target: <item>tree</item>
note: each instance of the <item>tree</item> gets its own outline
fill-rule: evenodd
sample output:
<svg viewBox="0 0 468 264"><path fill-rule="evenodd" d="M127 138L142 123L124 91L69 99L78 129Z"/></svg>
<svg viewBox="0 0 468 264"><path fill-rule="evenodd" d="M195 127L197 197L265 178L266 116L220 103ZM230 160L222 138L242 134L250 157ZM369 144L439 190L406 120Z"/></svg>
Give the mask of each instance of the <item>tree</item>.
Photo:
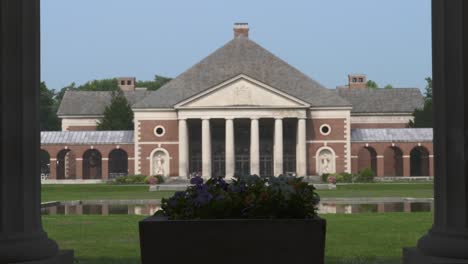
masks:
<svg viewBox="0 0 468 264"><path fill-rule="evenodd" d="M366 84L366 87L369 88L378 88L378 84L374 81L370 80L368 80Z"/></svg>
<svg viewBox="0 0 468 264"><path fill-rule="evenodd" d="M104 111L104 116L102 120L98 122L97 130L133 130L134 127L133 122L133 112L130 105L121 90L112 91L112 97L110 105L107 106Z"/></svg>
<svg viewBox="0 0 468 264"><path fill-rule="evenodd" d="M39 111L40 119L40 127L41 131L56 131L61 129L61 123L56 113L57 109L57 104L54 98L55 96L54 92L48 89L44 81L40 85L40 113Z"/></svg>
<svg viewBox="0 0 468 264"><path fill-rule="evenodd" d="M393 89L393 86L390 84L389 84L385 86L384 89Z"/></svg>
<svg viewBox="0 0 468 264"><path fill-rule="evenodd" d="M433 119L432 96L432 78L429 77L425 79L427 83L425 95L425 100L424 107L421 109L417 109L413 112L414 120L409 122L409 127L416 128L432 128L433 126Z"/></svg>
<svg viewBox="0 0 468 264"><path fill-rule="evenodd" d="M432 93L433 89L433 85L432 78L430 77L428 77L425 79L427 83L425 97L426 95L426 100L432 100L433 92Z"/></svg>
<svg viewBox="0 0 468 264"><path fill-rule="evenodd" d="M115 78L111 79L106 79L96 80L90 81L76 88L79 90L84 91L114 91L119 90L118 80Z"/></svg>
<svg viewBox="0 0 468 264"><path fill-rule="evenodd" d="M156 90L168 82L172 80L172 78L164 77L159 75L155 75L155 77L153 81L137 81L137 87L144 87L148 89L149 90Z"/></svg>

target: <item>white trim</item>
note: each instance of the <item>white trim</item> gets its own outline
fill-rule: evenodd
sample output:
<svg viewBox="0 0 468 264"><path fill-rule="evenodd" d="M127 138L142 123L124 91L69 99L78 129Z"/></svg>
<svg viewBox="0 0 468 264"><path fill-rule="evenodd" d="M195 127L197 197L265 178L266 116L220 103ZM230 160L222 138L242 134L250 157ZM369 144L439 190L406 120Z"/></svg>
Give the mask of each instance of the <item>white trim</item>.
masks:
<svg viewBox="0 0 468 264"><path fill-rule="evenodd" d="M333 143L348 143L348 141L344 140L310 140L306 141L308 144L319 143L330 143L328 144Z"/></svg>
<svg viewBox="0 0 468 264"><path fill-rule="evenodd" d="M161 125L157 125L153 130L155 136L158 137L162 137L166 134L166 130L165 127ZM162 133L160 134L157 133L157 131L160 127L162 129Z"/></svg>
<svg viewBox="0 0 468 264"><path fill-rule="evenodd" d="M319 129L319 130L322 135L327 136L331 134L332 130L331 126L328 124L322 124ZM325 127L328 127L328 131L329 132L325 133L321 130Z"/></svg>
<svg viewBox="0 0 468 264"><path fill-rule="evenodd" d="M265 108L261 109L249 109L237 108L230 110L228 110L224 109L183 109L179 110L179 119L232 119L243 118L247 119L256 118L260 119L265 118L271 119L274 118L306 118L307 114L305 109L289 109L285 108L281 109L269 109Z"/></svg>
<svg viewBox="0 0 468 264"><path fill-rule="evenodd" d="M292 108L306 108L310 107L310 104L297 98L283 92L279 90L261 82L254 79L244 74L241 74L224 82L211 88L186 99L178 103L174 107L175 109L184 108L184 106L200 98L226 86L240 80L244 80L250 82L255 85L259 86L271 92L286 98L295 102L300 105ZM240 108L237 105L231 108ZM231 107L221 107L223 108L229 108Z"/></svg>
<svg viewBox="0 0 468 264"><path fill-rule="evenodd" d="M145 112L175 112L176 110L172 108L132 108L133 111L136 112L142 113Z"/></svg>
<svg viewBox="0 0 468 264"><path fill-rule="evenodd" d="M179 142L177 141L149 141L147 142L139 142L140 145L170 145L179 144Z"/></svg>
<svg viewBox="0 0 468 264"><path fill-rule="evenodd" d="M353 159L357 159L359 157L355 155L351 155L352 160Z"/></svg>

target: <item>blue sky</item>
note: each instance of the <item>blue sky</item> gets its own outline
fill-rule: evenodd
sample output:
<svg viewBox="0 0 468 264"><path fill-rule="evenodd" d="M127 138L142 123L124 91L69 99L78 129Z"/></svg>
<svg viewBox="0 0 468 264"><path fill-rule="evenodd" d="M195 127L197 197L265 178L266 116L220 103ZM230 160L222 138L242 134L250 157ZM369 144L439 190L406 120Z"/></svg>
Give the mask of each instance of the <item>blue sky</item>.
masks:
<svg viewBox="0 0 468 264"><path fill-rule="evenodd" d="M431 75L431 41L430 0L328 0L286 1L242 0L230 1L208 0L190 1L174 0L168 1L148 0L42 0L42 79L53 89L59 89L72 82L80 84L89 80L122 76L134 76L141 80L150 80L156 74L172 77L176 76L233 38L232 28L234 22L248 22L250 26L250 38L327 87L332 88L347 82L347 73L364 73L381 85L391 84L396 87L416 87L424 89L425 83L424 78Z"/></svg>

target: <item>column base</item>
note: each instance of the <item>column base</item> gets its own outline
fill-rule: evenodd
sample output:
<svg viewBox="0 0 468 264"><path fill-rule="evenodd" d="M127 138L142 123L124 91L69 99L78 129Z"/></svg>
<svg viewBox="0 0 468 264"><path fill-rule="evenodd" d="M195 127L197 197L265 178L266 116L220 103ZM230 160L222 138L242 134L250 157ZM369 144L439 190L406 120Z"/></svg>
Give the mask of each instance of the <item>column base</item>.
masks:
<svg viewBox="0 0 468 264"><path fill-rule="evenodd" d="M403 251L403 264L422 264L420 263L429 264L468 264L468 259L460 259L444 258L429 256L427 256L417 248L404 248Z"/></svg>
<svg viewBox="0 0 468 264"><path fill-rule="evenodd" d="M62 250L64 251L59 251L57 255L53 257L47 259L36 261L20 262L10 263L13 264L73 264L74 262L74 251L72 250Z"/></svg>

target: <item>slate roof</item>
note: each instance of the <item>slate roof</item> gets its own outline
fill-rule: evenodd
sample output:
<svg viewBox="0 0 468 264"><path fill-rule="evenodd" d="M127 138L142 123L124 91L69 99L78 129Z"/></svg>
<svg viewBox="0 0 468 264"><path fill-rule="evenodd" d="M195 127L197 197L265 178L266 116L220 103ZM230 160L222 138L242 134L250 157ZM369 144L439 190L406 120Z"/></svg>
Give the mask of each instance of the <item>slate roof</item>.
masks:
<svg viewBox="0 0 468 264"><path fill-rule="evenodd" d="M235 38L219 49L147 97L134 105L134 108L149 108L170 107L201 92L239 75L243 74L309 103L314 107L327 106L351 106L348 102L340 97L332 90L328 89L288 64L248 38L240 36Z"/></svg>
<svg viewBox="0 0 468 264"><path fill-rule="evenodd" d="M62 100L59 108L57 113L59 116L70 115L102 115L106 106L110 104L111 98L112 97L111 92L105 91L66 91ZM132 105L141 100L153 92L153 91L135 90L137 91L130 91L124 92L124 95L127 99L130 105Z"/></svg>
<svg viewBox="0 0 468 264"><path fill-rule="evenodd" d="M400 129L351 129L351 142L432 142L433 138L433 130L430 128L404 128Z"/></svg>
<svg viewBox="0 0 468 264"><path fill-rule="evenodd" d="M414 110L418 108L422 108L424 104L424 98L419 89L415 88L404 88L382 89L371 89L369 88L359 89L337 88L336 91L339 95L350 102L353 106L352 113L370 114L371 113L413 113Z"/></svg>
<svg viewBox="0 0 468 264"><path fill-rule="evenodd" d="M54 144L83 144L87 145L92 144L134 144L134 131L47 131L45 132L41 132L41 145Z"/></svg>

